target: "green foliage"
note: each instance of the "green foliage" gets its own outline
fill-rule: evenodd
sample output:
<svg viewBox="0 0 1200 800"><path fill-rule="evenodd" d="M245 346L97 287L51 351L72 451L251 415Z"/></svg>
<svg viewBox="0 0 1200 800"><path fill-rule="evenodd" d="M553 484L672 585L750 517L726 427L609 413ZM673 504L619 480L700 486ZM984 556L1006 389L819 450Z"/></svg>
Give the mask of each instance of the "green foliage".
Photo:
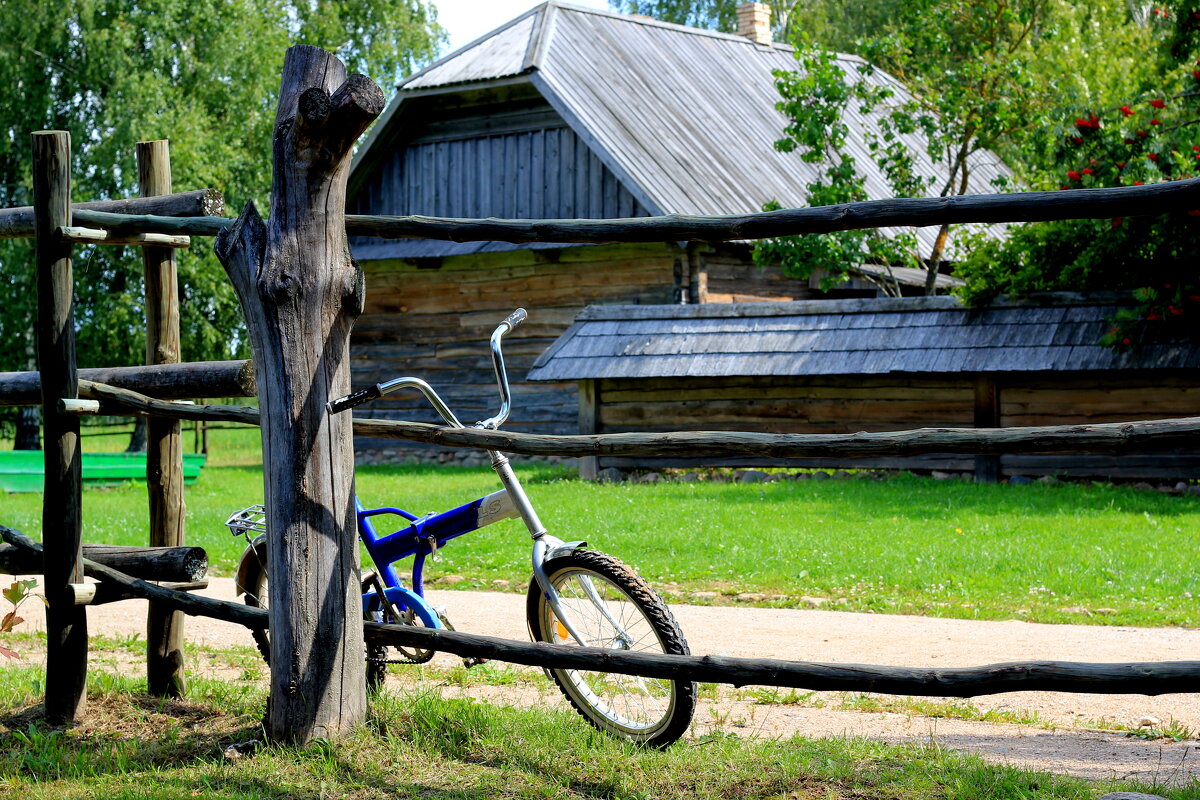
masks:
<svg viewBox="0 0 1200 800"><path fill-rule="evenodd" d="M265 209L270 180L270 138L283 55L290 44L311 43L336 51L351 66L389 87L397 76L433 56L439 33L432 9L419 0L381 0L369 3L329 0L297 3L286 0L148 0L80 0L51 7L40 0L0 0L0 80L7 90L0 108L0 207L31 204L30 131L59 128L72 132L74 200L102 199L137 195L134 144L140 140L170 138L174 187L179 190L210 187L222 190L233 212L251 199ZM79 362L90 367L142 362L144 355L144 316L140 253L136 248L80 247L76 249L76 310ZM179 252L184 360L227 358L246 352L236 299L207 240L198 240L192 250ZM0 241L0 312L0 370L29 368L33 358L32 325L35 297L32 280L32 243L27 240Z"/></svg>
<svg viewBox="0 0 1200 800"><path fill-rule="evenodd" d="M822 164L822 179L806 185L810 205L819 206L866 201L865 181L846 147L850 132L844 113L852 101L867 109L892 98L892 93L849 75L834 52L806 46L795 53L800 69L794 72L776 71L776 84L783 99L777 106L789 119L782 138L774 145L782 152L798 152L805 162ZM821 288L826 291L845 280L856 265L866 262L918 266L915 237L910 234L890 239L875 228L827 235L794 236L763 240L755 244L754 259L759 266L780 264L787 274L803 279L821 273ZM892 152L896 143L890 127L886 129L888 140L871 139L872 153L898 185L913 189L914 178L907 154ZM768 202L765 211L780 209L778 202ZM898 284L892 284L893 293L899 294Z"/></svg>
<svg viewBox="0 0 1200 800"><path fill-rule="evenodd" d="M863 199L863 179L853 159L844 150L848 124L841 115L854 108L874 165L885 175L894 196L956 195L968 192L974 159L1043 114L1052 87L1038 80L1032 66L1045 34L1039 33L1045 14L1046 0L907 0L896 5L885 25L871 36L859 40L855 46L868 63L852 66L802 38L797 43L798 72L777 75L782 102L777 106L789 120L778 149L801 151L806 160L829 164L820 186L810 186L810 205L826 204L831 196ZM932 291L933 281L948 246L951 229L944 225L929 253L918 253L913 236L883 245L880 234L839 234L837 244L768 243L757 248L758 261L781 257L785 272L800 274L816 265L837 275L866 260L887 264L928 265L927 291ZM870 81L878 68L904 83L907 94ZM919 158L927 158L941 172L934 181L915 168ZM913 150L905 138L917 133L924 141L923 154Z"/></svg>
<svg viewBox="0 0 1200 800"><path fill-rule="evenodd" d="M978 247L958 272L968 283L962 294L969 303L985 302L999 294L1023 295L1043 291L1132 291L1137 307L1119 312L1103 342L1120 347L1172 337L1193 326L1200 311L1200 227L1196 223L1200 208L1161 216L1053 222L1013 228L1006 242L990 242ZM1066 122L1050 127L1042 150L1052 155L1049 164L1029 176L1034 188L1087 188L1145 184L1194 177L1200 168L1200 6L1193 0L1164 8L1154 7L1148 29L1155 35L1155 46L1142 59L1156 70L1124 104L1118 106L1078 105Z"/></svg>

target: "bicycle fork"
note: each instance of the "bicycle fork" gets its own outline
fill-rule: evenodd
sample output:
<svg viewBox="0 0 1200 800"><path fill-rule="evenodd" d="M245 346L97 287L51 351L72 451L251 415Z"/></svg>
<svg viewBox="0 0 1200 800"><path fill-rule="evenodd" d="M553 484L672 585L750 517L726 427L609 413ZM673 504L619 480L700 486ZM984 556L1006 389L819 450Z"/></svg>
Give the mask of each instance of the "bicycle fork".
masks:
<svg viewBox="0 0 1200 800"><path fill-rule="evenodd" d="M531 558L533 575L559 621L580 646L592 646L579 631L563 607L560 596L545 572L545 561L587 545L585 541L566 542L548 534L518 480L508 459L500 452L488 451L492 458L491 464L505 488L510 500L526 526L534 543ZM631 637L618 620L614 617L588 577L582 575L578 580L586 596L617 632L617 639L627 648L632 644Z"/></svg>

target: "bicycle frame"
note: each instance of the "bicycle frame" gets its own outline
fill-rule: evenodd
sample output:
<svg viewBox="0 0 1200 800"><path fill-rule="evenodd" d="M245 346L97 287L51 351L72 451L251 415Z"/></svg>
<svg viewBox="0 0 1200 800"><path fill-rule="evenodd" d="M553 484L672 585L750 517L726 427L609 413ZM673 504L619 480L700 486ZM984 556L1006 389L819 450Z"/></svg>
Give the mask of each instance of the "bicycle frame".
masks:
<svg viewBox="0 0 1200 800"><path fill-rule="evenodd" d="M547 533L515 474L507 457L497 451L489 451L491 464L505 489L452 510L420 518L394 507L365 510L356 499L357 519L360 537L376 565L383 584L384 598L380 599L377 591L363 594L364 611L372 610L378 600L401 605L417 614L428 627L442 628L436 612L424 599L423 573L425 559L449 540L502 519L520 516L534 542L531 558L533 575L559 620L581 647L588 644L564 610L558 593L547 577L543 564L560 554L586 545L583 541L565 542ZM435 390L423 379L402 376L353 393L330 403L330 412L337 413L403 388L420 390L449 427L465 428ZM507 419L511 405L511 394L502 352L502 338L527 318L524 309L517 309L494 330L490 338L491 356L501 399L501 410L494 416L476 423L473 427L494 430ZM408 521L408 526L382 537L377 534L370 518L382 515L397 515ZM412 575L412 590L404 587L394 569L394 563L411 555L415 557ZM608 612L589 580L585 578L580 581L585 592L615 627L623 628Z"/></svg>

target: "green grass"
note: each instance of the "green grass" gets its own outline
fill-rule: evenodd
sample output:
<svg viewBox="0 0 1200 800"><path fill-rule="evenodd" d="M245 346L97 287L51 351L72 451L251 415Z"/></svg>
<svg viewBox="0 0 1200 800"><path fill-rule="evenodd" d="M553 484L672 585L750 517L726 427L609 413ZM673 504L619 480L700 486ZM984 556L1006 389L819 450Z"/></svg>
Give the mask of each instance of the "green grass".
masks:
<svg viewBox="0 0 1200 800"><path fill-rule="evenodd" d="M566 540L581 539L630 563L673 600L696 601L693 592L716 592L715 602L733 602L737 593L758 592L767 596L759 605L800 605L803 596L828 598L828 608L952 617L1125 625L1200 625L1199 584L1191 556L1200 544L1200 497L1167 495L1107 485L983 485L900 476L880 482L856 479L755 484L720 483L596 484L578 481L565 467L525 466L519 470L548 530ZM220 465L243 457L248 448L217 457L187 494L189 542L207 548L215 574L230 574L243 547L222 525L229 512L261 500L261 467ZM358 492L366 506L398 505L416 513L445 509L495 490L498 481L488 469L414 466L360 468L357 475ZM522 591L528 579L528 538L519 523L507 520L456 541L442 550L443 562L429 565L430 577L453 574L466 578L454 588L494 588L494 581L507 581L509 590ZM147 539L144 487L128 486L85 491L85 541L142 545ZM4 496L0 521L39 537L41 512L39 495Z"/></svg>
<svg viewBox="0 0 1200 800"><path fill-rule="evenodd" d="M229 745L262 738L260 721L266 697L257 686L189 677L189 699L179 702L146 697L144 681L93 670L89 678L89 714L84 724L63 731L39 722L44 675L40 668L9 667L0 671L0 796L37 800L68 798L372 798L598 798L626 800L686 798L832 800L1004 800L1026 798L1089 800L1106 790L1154 791L1174 800L1200 799L1200 784L1173 788L1141 784L1095 783L995 765L931 744L898 747L855 738L750 740L725 731L686 741L665 752L642 752L595 731L569 711L522 710L440 697L430 692L384 693L373 700L367 725L337 741L318 741L307 747L262 746L247 756L230 760L223 755Z"/></svg>

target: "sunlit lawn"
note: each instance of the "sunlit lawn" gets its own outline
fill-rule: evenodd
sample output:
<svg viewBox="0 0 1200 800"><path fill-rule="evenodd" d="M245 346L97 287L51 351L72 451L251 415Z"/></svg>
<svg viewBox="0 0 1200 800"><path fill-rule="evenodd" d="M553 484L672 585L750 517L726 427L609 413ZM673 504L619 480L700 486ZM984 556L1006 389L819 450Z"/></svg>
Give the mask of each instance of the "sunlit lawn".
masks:
<svg viewBox="0 0 1200 800"><path fill-rule="evenodd" d="M829 598L829 608L972 618L1005 618L1134 625L1200 625L1194 555L1200 542L1200 500L1105 485L983 485L900 476L879 482L859 479L752 484L721 483L595 484L577 481L571 469L533 466L521 468L529 493L551 533L567 540L582 539L627 561L676 600L691 599L691 592L718 592L717 603L740 592L764 592L766 604L797 605L801 596ZM215 574L231 574L242 545L222 524L230 512L262 500L261 468L249 464L257 455L257 431L213 431L211 463L186 495L189 542L208 549ZM495 490L499 483L487 468L415 467L361 467L357 478L358 492L366 506L396 505L417 513L446 509ZM444 561L430 565L430 577L453 573L466 578L456 588L493 588L493 580L508 581L512 590L522 590L528 579L528 538L518 522L506 521L455 541L442 551ZM144 487L134 486L86 490L84 501L86 541L140 545L147 540ZM40 495L0 495L0 521L40 537Z"/></svg>

